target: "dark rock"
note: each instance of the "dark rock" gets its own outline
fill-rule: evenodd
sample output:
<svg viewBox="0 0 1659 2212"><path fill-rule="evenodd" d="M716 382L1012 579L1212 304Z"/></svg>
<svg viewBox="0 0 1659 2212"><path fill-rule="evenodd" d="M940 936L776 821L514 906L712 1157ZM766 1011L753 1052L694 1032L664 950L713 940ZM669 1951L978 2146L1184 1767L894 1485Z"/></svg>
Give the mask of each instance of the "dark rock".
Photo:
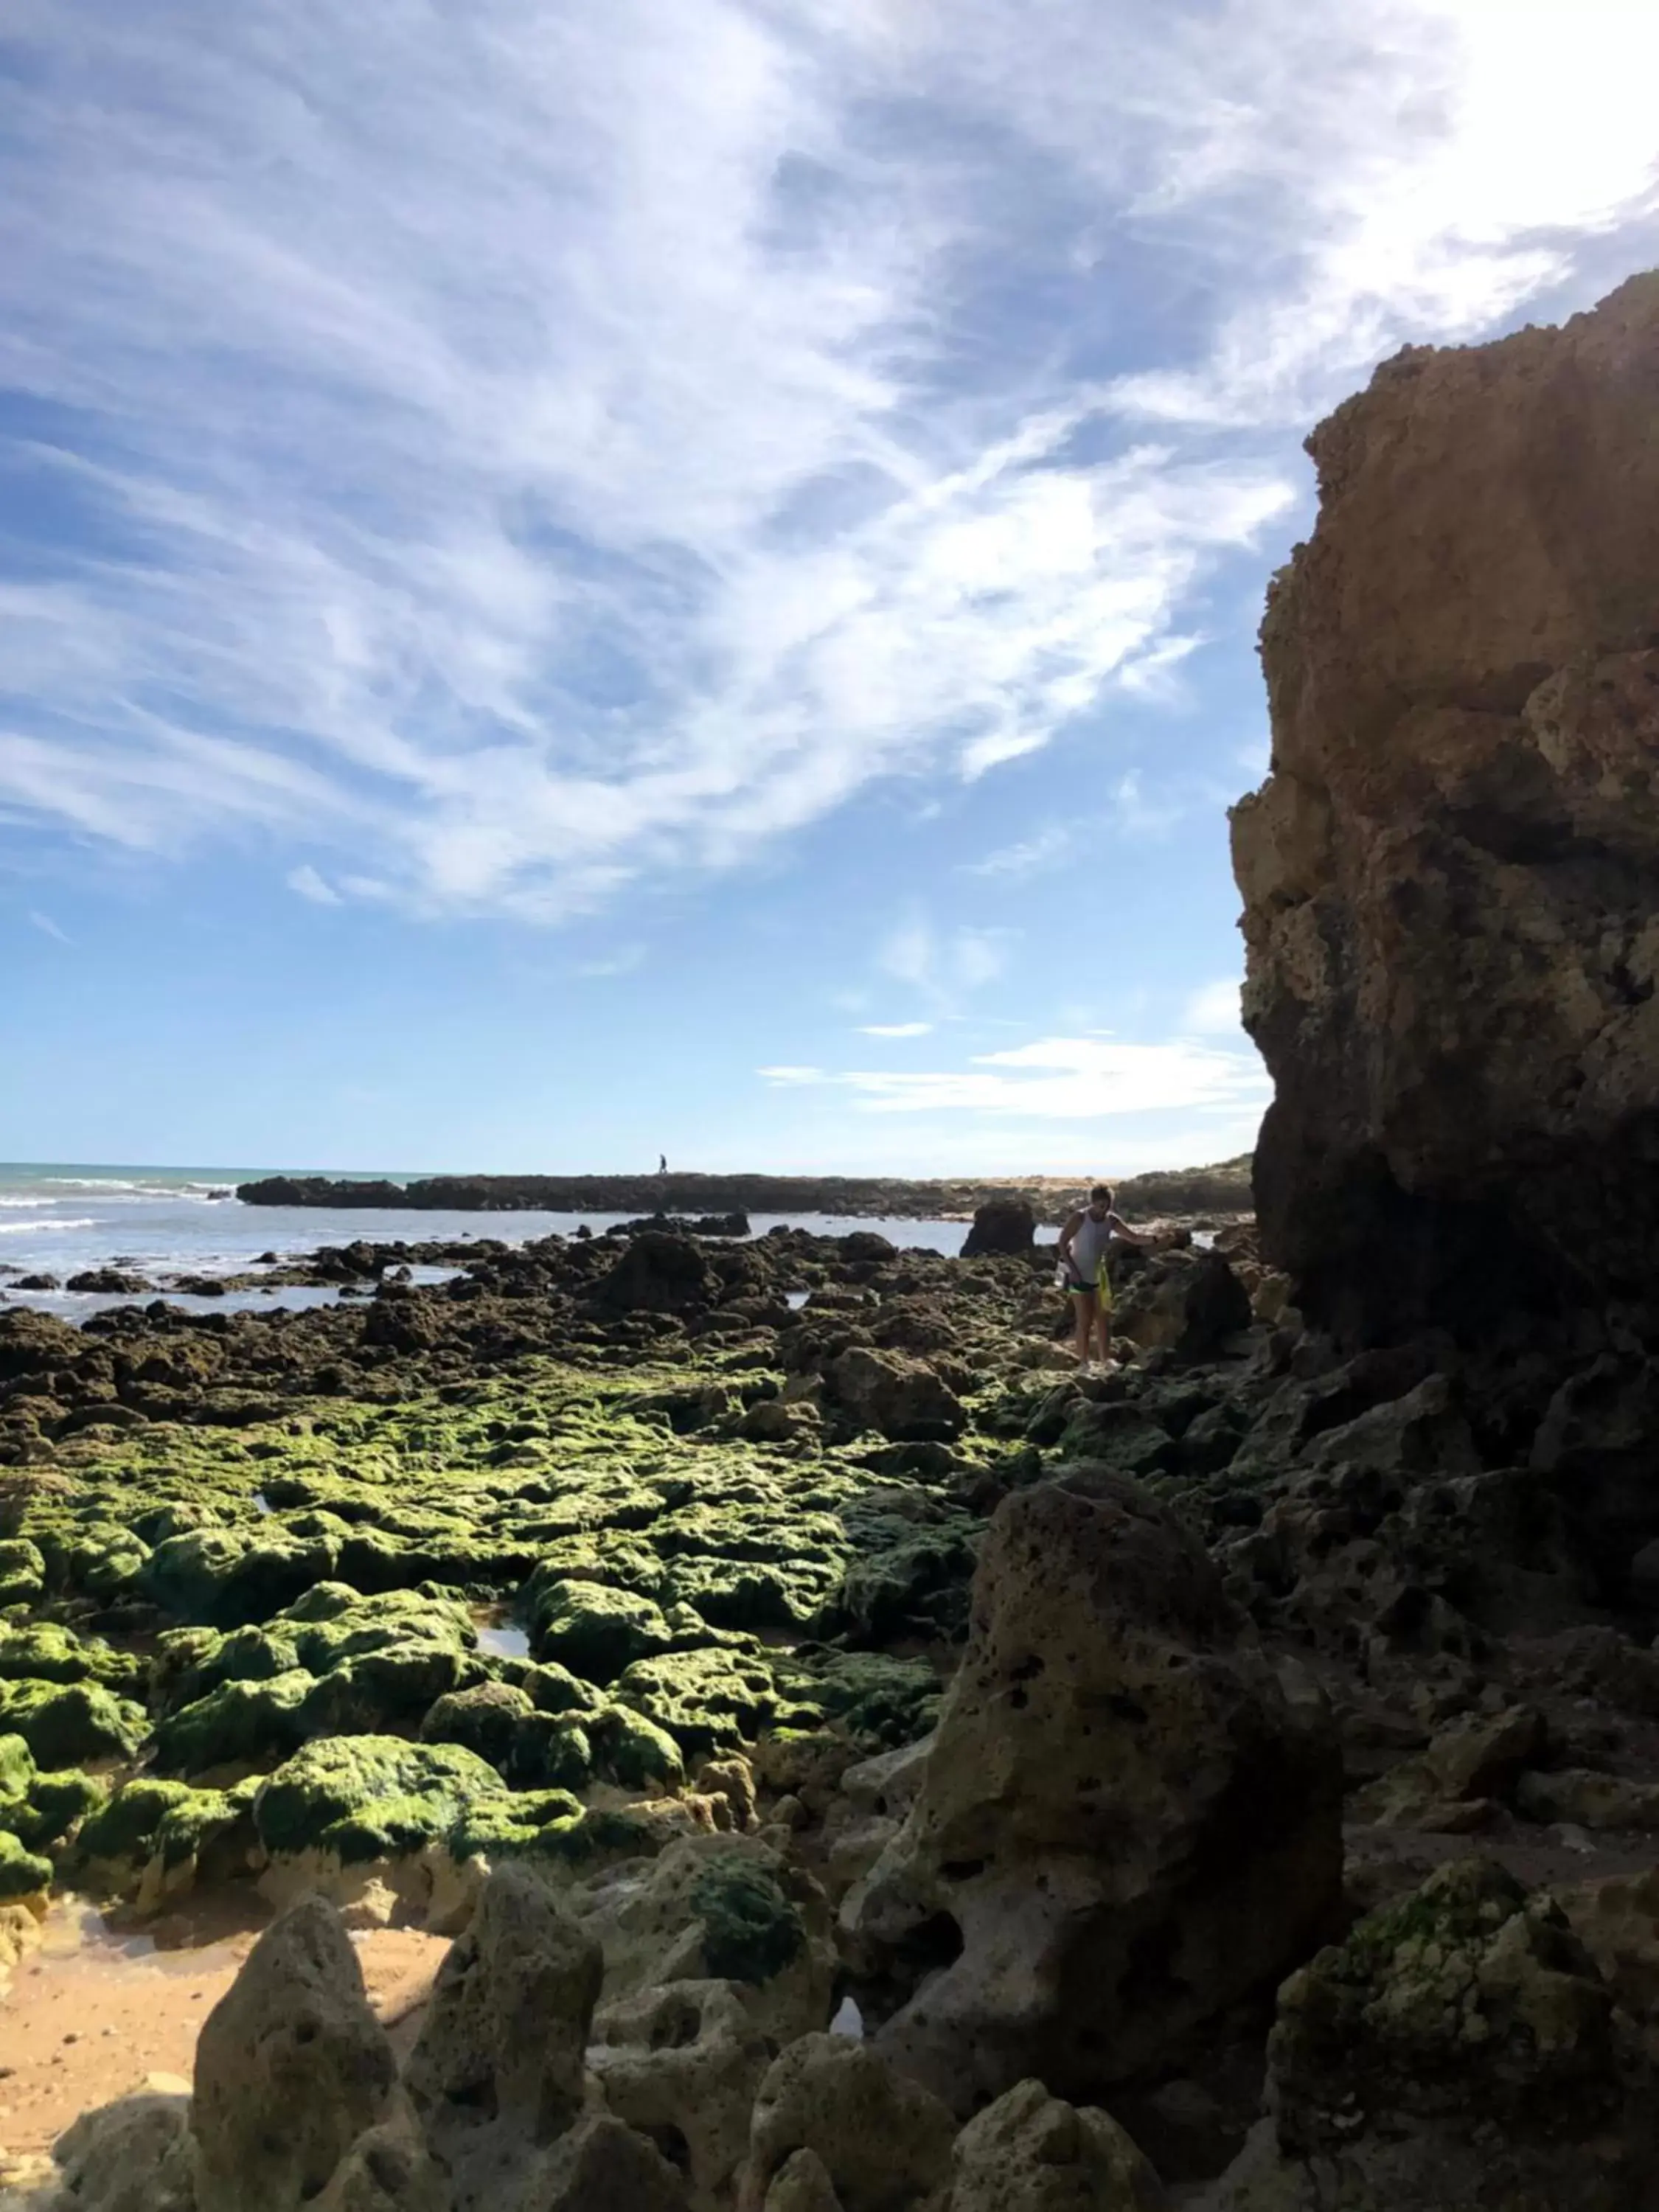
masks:
<svg viewBox="0 0 1659 2212"><path fill-rule="evenodd" d="M991 1199L977 1209L959 1255L965 1259L992 1255L1023 1256L1030 1253L1035 1243L1036 1218L1030 1202L1023 1198Z"/></svg>

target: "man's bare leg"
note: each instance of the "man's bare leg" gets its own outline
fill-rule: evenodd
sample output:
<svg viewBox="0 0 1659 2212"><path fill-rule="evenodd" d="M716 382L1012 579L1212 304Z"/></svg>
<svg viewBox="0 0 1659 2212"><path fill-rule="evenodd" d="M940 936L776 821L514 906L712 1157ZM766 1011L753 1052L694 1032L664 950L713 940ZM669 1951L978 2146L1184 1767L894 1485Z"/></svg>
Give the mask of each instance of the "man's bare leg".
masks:
<svg viewBox="0 0 1659 2212"><path fill-rule="evenodd" d="M1073 1291L1072 1295L1074 1312L1074 1351L1079 1370L1088 1364L1097 1300L1092 1291Z"/></svg>

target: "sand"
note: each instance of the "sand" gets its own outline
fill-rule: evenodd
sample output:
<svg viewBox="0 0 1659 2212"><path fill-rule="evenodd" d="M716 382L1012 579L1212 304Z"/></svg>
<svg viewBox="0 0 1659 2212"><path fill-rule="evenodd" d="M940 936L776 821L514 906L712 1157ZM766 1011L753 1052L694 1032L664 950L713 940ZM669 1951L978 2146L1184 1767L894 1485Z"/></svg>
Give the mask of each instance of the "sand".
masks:
<svg viewBox="0 0 1659 2212"><path fill-rule="evenodd" d="M19 1965L0 2006L0 2175L6 2163L46 2149L82 2111L145 2087L182 2092L190 2088L196 2039L202 2021L228 1986L257 1937L257 1927L165 1923L136 1937L112 1934L91 1907L73 1898L54 1903L41 1946ZM353 1934L371 2001L399 2043L410 2039L448 1941L410 1929L377 1929Z"/></svg>

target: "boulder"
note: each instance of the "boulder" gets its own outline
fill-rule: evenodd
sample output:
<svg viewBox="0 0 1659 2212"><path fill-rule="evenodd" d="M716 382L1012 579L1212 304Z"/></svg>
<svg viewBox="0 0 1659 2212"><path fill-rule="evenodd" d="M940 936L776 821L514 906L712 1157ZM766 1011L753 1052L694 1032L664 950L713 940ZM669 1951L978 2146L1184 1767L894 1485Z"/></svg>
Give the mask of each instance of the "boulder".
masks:
<svg viewBox="0 0 1659 2212"><path fill-rule="evenodd" d="M973 1628L903 1827L842 1905L842 1926L876 1969L921 1984L878 2033L878 2047L963 2112L1036 2074L1059 2094L1083 2099L1165 2062L1194 2032L1306 1954L1332 1919L1341 1888L1340 1756L1324 1701L1299 1673L1269 1662L1225 1596L1218 1573L1196 1539L1127 1478L1080 1470L1006 1499L992 1521L975 1583Z"/></svg>
<svg viewBox="0 0 1659 2212"><path fill-rule="evenodd" d="M507 2200L538 2153L570 2127L583 2105L584 2050L603 1972L599 1947L564 1914L545 1881L510 1862L495 1869L483 1887L471 1924L451 1948L438 1976L422 2032L406 2069L405 2081L434 2153L451 2176L458 2212L477 2212Z"/></svg>
<svg viewBox="0 0 1659 2212"><path fill-rule="evenodd" d="M611 1271L599 1287L599 1303L617 1312L645 1311L679 1316L714 1304L720 1286L702 1249L690 1237L649 1228L632 1237Z"/></svg>
<svg viewBox="0 0 1659 2212"><path fill-rule="evenodd" d="M763 2075L753 2109L749 2154L738 2197L738 2212L765 2212L775 2176L802 2149L816 2153L842 2212L920 2212L949 2177L955 2124L948 2106L917 2082L906 2079L866 2045L830 2033L805 2036L783 2051Z"/></svg>
<svg viewBox="0 0 1659 2212"><path fill-rule="evenodd" d="M827 1389L836 1406L858 1427L872 1428L894 1441L951 1440L961 1433L968 1418L961 1402L930 1365L922 1360L856 1344L833 1359L826 1375Z"/></svg>
<svg viewBox="0 0 1659 2212"><path fill-rule="evenodd" d="M764 2197L763 2212L844 2212L827 2168L816 2151L805 2148L792 2154L779 2168Z"/></svg>
<svg viewBox="0 0 1659 2212"><path fill-rule="evenodd" d="M313 1896L289 1907L264 1931L231 1987L206 2017L197 2045L192 2122L198 2148L198 2212L289 2212L319 2196L357 2137L387 2117L397 2072L390 2043L368 2002L358 1960L333 1908Z"/></svg>
<svg viewBox="0 0 1659 2212"><path fill-rule="evenodd" d="M647 2140L612 2116L597 2116L582 2120L540 2160L518 2198L509 2200L513 2212L688 2212L688 2200L682 2176Z"/></svg>
<svg viewBox="0 0 1659 2212"><path fill-rule="evenodd" d="M190 2129L191 2104L188 2096L141 2094L82 2115L53 2145L53 2157L61 2174L64 2198L76 2212L197 2212L195 2148Z"/></svg>
<svg viewBox="0 0 1659 2212"><path fill-rule="evenodd" d="M1214 1249L1173 1249L1133 1255L1139 1265L1123 1262L1127 1278L1115 1304L1113 1334L1127 1337L1141 1350L1167 1349L1182 1360L1200 1360L1214 1357L1227 1339L1249 1328L1253 1318L1249 1292L1225 1256Z"/></svg>
<svg viewBox="0 0 1659 2212"><path fill-rule="evenodd" d="M1008 2091L969 2123L957 2137L952 2154L953 2181L948 2212L1163 2212L1169 2203L1157 2174L1125 2130L1103 2110L1074 2107L1050 2095L1041 2082L1030 2079Z"/></svg>
<svg viewBox="0 0 1659 2212"><path fill-rule="evenodd" d="M443 2173L426 2148L410 2111L401 2106L391 2118L368 2130L352 2145L320 2196L313 2201L307 2212L453 2212L453 2201Z"/></svg>
<svg viewBox="0 0 1659 2212"><path fill-rule="evenodd" d="M1636 2031L1559 1910L1547 1896L1531 1898L1494 1862L1468 1858L1442 1867L1410 1896L1362 1923L1343 1945L1326 1949L1285 1983L1268 2049L1267 2103L1273 2124L1206 2201L1223 2212L1309 2212L1338 2203L1354 2212L1443 2212L1450 2206L1534 2212L1644 2212L1653 2204L1654 2075Z"/></svg>
<svg viewBox="0 0 1659 2212"><path fill-rule="evenodd" d="M994 1255L1023 1256L1030 1254L1035 1242L1036 1218L1029 1200L1012 1197L989 1200L977 1208L959 1255L964 1259Z"/></svg>
<svg viewBox="0 0 1659 2212"><path fill-rule="evenodd" d="M720 1981L734 1990L749 2018L779 2042L823 2026L828 2021L836 1963L825 1899L810 1877L758 1838L726 1832L688 1837L665 1848L649 1869L625 1864L569 1893L569 1910L603 1948L607 2003L672 1983Z"/></svg>
<svg viewBox="0 0 1659 2212"><path fill-rule="evenodd" d="M1643 274L1560 328L1528 328L1486 347L1403 350L1310 438L1322 495L1316 530L1272 585L1261 639L1273 730L1273 774L1233 814L1233 848L1249 959L1243 1012L1277 1085L1255 1158L1262 1259L1290 1273L1306 1316L1356 1341L1395 1339L1432 1322L1477 1336L1517 1306L1545 1312L1650 1285L1659 1225L1659 785L1652 775L1659 712L1654 595L1659 562L1659 401L1650 369L1659 331L1659 275Z"/></svg>
<svg viewBox="0 0 1659 2212"><path fill-rule="evenodd" d="M602 2008L595 2019L589 2061L611 2112L672 2153L686 2176L692 2212L728 2212L736 2176L747 2149L750 2113L758 2085L774 2053L773 2041L761 2032L736 1990L726 1981L681 1980L647 1987Z"/></svg>

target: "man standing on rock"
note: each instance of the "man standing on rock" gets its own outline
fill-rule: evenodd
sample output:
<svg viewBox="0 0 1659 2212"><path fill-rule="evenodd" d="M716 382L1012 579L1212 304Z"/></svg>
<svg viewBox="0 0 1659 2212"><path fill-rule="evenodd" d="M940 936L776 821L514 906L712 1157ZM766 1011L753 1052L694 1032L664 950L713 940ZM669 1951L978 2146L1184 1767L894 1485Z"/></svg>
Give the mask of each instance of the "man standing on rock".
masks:
<svg viewBox="0 0 1659 2212"><path fill-rule="evenodd" d="M1109 1369L1113 1363L1111 1337L1113 1297L1108 1267L1108 1249L1114 1237L1139 1248L1148 1241L1130 1228L1113 1210L1114 1193L1103 1183L1092 1188L1086 1208L1071 1215L1060 1231L1057 1247L1073 1300L1075 1320L1075 1349L1079 1372L1089 1370L1091 1334L1098 1330L1100 1364Z"/></svg>

